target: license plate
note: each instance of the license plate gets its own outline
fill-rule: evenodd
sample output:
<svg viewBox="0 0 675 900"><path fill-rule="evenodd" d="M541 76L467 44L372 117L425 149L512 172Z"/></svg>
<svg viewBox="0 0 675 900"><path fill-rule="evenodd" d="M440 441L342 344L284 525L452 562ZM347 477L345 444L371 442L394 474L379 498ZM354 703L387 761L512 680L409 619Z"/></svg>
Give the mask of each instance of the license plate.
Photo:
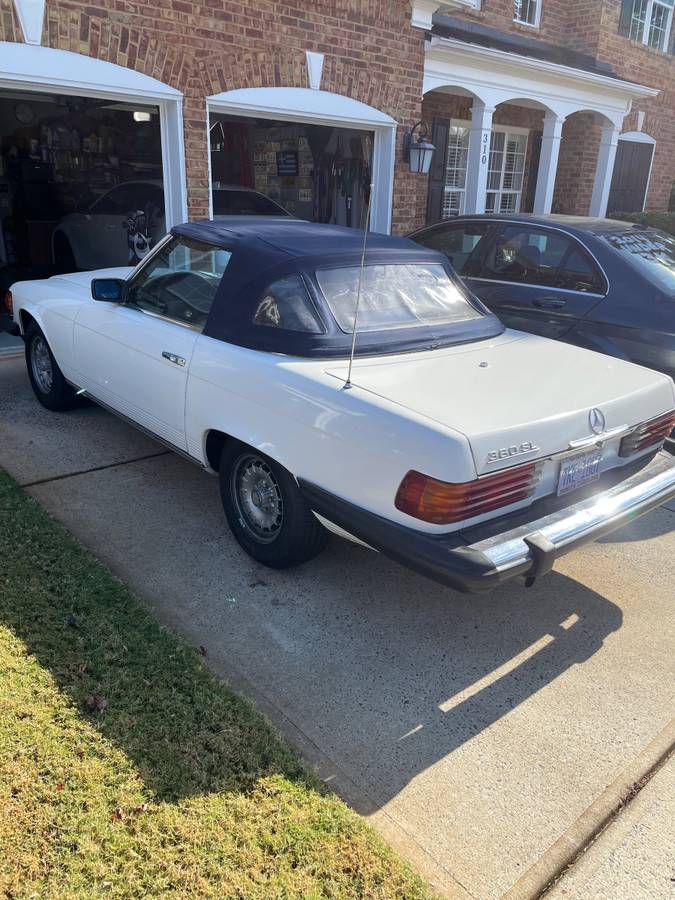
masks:
<svg viewBox="0 0 675 900"><path fill-rule="evenodd" d="M568 458L561 463L557 492L558 496L568 493L599 479L600 475L600 465L602 458L602 451L595 450L590 452L584 452Z"/></svg>

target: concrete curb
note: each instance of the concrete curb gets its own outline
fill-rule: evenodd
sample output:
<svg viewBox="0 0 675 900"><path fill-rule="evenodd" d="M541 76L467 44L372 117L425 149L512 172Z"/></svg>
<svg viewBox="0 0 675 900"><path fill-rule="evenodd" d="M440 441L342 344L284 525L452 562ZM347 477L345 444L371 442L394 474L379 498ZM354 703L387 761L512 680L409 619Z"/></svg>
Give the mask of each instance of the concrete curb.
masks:
<svg viewBox="0 0 675 900"><path fill-rule="evenodd" d="M614 817L630 796L633 786L654 772L675 748L675 717L664 728L582 814L565 833L558 838L529 870L502 896L502 900L529 900L540 897L547 889L576 859Z"/></svg>

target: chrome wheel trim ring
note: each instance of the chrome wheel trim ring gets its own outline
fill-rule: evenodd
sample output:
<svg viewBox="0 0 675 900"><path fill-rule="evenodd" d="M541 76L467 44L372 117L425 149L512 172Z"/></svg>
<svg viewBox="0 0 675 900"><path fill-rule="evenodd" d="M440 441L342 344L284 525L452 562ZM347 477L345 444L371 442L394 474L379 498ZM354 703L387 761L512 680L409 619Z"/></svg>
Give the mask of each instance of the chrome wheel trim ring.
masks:
<svg viewBox="0 0 675 900"><path fill-rule="evenodd" d="M35 380L42 393L49 394L52 388L54 375L52 361L48 346L45 340L42 336L37 336L32 342L30 350L31 369Z"/></svg>
<svg viewBox="0 0 675 900"><path fill-rule="evenodd" d="M233 467L231 478L231 492L241 522L259 543L271 543L277 538L283 524L283 501L279 485L268 463L260 457L252 454L240 457Z"/></svg>

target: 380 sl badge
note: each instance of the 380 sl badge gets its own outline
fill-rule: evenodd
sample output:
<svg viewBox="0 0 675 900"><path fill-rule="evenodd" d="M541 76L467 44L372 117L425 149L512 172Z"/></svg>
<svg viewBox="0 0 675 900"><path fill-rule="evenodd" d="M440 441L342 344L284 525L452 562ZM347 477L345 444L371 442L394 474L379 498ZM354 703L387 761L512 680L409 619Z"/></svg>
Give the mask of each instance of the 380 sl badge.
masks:
<svg viewBox="0 0 675 900"><path fill-rule="evenodd" d="M525 441L517 445L515 445L488 452L487 463L493 463L499 461L534 452L540 450L540 447L533 442L529 441Z"/></svg>

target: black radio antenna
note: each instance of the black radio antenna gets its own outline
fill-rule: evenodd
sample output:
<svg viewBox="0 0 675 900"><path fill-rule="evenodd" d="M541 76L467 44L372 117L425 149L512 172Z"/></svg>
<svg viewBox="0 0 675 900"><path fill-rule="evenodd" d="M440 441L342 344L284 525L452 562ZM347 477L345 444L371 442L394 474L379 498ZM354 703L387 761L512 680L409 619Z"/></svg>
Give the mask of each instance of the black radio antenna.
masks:
<svg viewBox="0 0 675 900"><path fill-rule="evenodd" d="M353 362L355 350L357 327L362 285L362 280L364 267L368 233L370 218L371 205L373 190L373 184L371 183L370 187L367 207L361 258L358 280L356 302L355 306L350 355L347 378L343 386L344 391L352 387L351 378Z"/></svg>

